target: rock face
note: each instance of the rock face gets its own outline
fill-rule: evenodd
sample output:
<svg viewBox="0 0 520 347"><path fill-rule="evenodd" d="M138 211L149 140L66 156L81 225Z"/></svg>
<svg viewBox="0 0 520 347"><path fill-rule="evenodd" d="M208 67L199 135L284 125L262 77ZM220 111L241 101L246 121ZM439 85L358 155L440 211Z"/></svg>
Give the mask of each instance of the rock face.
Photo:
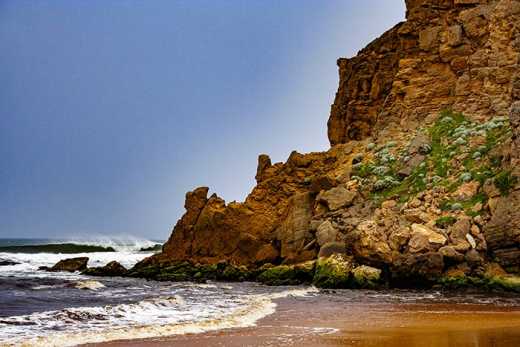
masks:
<svg viewBox="0 0 520 347"><path fill-rule="evenodd" d="M265 155L260 155L256 177L258 183L243 203L232 202L228 204L214 193L208 198L208 187L202 187L186 194L186 213L177 223L171 236L164 246L162 253L151 258L151 262L166 262L189 259L194 262L205 263L215 263L222 260L227 260L233 263L249 265L268 263L293 263L313 259L317 254L317 249L309 244L314 239L310 231L310 222L314 212L316 194L311 191L323 185L328 186L334 181L335 170L349 161L349 146L341 146L330 151L322 153L301 154L293 152L286 163L276 163L272 166L269 158ZM337 203L344 202L345 197L334 195L330 197Z"/></svg>
<svg viewBox="0 0 520 347"><path fill-rule="evenodd" d="M256 185L244 202L227 203L215 194L208 197L209 188L201 187L186 194L186 212L178 222L161 252L145 259L129 270L127 275L162 280L258 280L267 284L313 283L322 287L372 288L378 286L485 284L489 288L513 288L520 280L511 273L520 273L520 201L520 150L520 0L407 0L407 20L391 29L350 59L339 59L339 86L328 123L328 135L332 147L326 152L303 154L293 152L285 163L273 163L267 154L259 155L256 176ZM493 262L510 274L486 276L484 269Z"/></svg>
<svg viewBox="0 0 520 347"><path fill-rule="evenodd" d="M376 135L381 130L391 131L399 127L406 129L415 129L417 125L436 116L440 110L448 108L462 112L474 119L483 120L495 115L506 115L513 99L519 99L520 87L520 76L518 65L520 46L520 3L514 0L406 0L407 10L406 21L397 25L371 43L356 56L349 59L342 58L338 60L340 82L328 124L328 134L331 145L357 140Z"/></svg>

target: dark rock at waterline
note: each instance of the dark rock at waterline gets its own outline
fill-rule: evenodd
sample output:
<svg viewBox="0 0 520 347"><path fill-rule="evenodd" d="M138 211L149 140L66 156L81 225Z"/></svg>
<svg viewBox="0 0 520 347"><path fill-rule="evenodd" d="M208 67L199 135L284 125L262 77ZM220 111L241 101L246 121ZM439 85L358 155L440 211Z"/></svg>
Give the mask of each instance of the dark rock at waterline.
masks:
<svg viewBox="0 0 520 347"><path fill-rule="evenodd" d="M0 266L6 266L17 265L21 263L9 260L4 259L0 259Z"/></svg>
<svg viewBox="0 0 520 347"><path fill-rule="evenodd" d="M94 267L85 269L82 273L83 275L96 276L107 276L111 277L118 276L123 276L127 274L128 270L117 261L113 261L102 267Z"/></svg>
<svg viewBox="0 0 520 347"><path fill-rule="evenodd" d="M90 258L86 257L77 257L75 258L70 258L61 260L50 268L46 267L40 267L39 270L54 272L63 271L71 272L80 271L87 269L87 264Z"/></svg>
<svg viewBox="0 0 520 347"><path fill-rule="evenodd" d="M187 261L175 262L160 264L142 262L137 264L127 272L127 276L162 281L188 281L203 282L207 280L236 281L254 280L258 274L256 271L247 269L245 266L236 267L226 262L220 262L216 264L193 264Z"/></svg>

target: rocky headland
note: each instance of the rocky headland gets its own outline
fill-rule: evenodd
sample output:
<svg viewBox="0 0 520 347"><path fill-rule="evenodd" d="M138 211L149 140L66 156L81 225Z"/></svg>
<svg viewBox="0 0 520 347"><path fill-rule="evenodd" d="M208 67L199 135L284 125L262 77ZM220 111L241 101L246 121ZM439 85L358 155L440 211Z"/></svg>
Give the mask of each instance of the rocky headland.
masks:
<svg viewBox="0 0 520 347"><path fill-rule="evenodd" d="M321 287L407 287L426 286L499 288L520 291L520 186L519 177L520 113L520 0L407 0L406 21L398 24L359 52L354 58L339 58L339 85L328 123L329 151L304 154L293 152L285 163L272 163L268 155L259 155L256 178L257 184L244 202L227 203L215 194L208 197L208 187L200 187L186 194L186 212L178 222L161 252L143 260L125 275L160 280L255 280L274 285L282 284L311 283Z"/></svg>

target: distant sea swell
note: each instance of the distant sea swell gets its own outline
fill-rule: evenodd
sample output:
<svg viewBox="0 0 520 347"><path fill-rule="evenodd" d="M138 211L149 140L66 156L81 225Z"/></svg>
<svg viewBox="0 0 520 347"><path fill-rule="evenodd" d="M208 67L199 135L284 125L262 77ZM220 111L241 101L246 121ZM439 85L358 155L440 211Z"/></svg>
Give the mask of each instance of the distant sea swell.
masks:
<svg viewBox="0 0 520 347"><path fill-rule="evenodd" d="M80 238L74 239L0 239L0 253L4 252L11 253L65 253L69 254L78 253L126 251L146 251L158 249L163 241L156 241L144 239L125 237L117 237L113 238L107 237L95 237L97 238L84 239Z"/></svg>

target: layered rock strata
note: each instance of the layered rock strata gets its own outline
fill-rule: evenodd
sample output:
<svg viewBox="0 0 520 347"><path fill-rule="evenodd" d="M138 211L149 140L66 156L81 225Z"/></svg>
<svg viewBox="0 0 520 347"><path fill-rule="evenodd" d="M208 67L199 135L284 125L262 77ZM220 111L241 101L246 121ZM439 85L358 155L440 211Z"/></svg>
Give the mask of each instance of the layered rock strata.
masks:
<svg viewBox="0 0 520 347"><path fill-rule="evenodd" d="M430 121L443 109L450 108L464 113L475 120L487 120L494 115L506 116L512 101L520 96L520 74L518 70L520 46L520 3L514 0L407 0L407 20L397 25L358 53L355 57L348 59L342 58L338 60L339 72L339 86L328 123L328 132L331 145L366 138L385 128L411 130L424 121Z"/></svg>

